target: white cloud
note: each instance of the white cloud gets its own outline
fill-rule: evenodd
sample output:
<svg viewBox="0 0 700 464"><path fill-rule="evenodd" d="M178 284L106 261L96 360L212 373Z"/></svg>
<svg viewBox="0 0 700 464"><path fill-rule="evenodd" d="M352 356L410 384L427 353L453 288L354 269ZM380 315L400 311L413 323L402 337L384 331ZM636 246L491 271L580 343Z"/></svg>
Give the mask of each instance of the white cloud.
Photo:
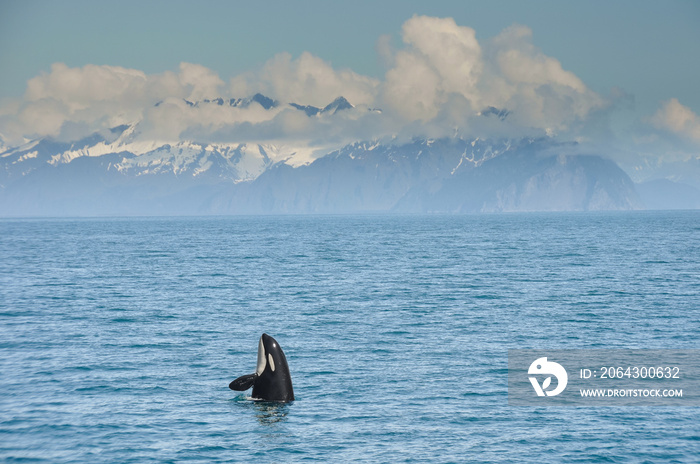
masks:
<svg viewBox="0 0 700 464"><path fill-rule="evenodd" d="M73 131L78 127L83 127L86 136L90 132L140 120L159 102L168 99L198 99L218 96L224 83L213 71L196 64L182 63L178 73L170 72L148 75L139 70L103 65L88 65L73 69L62 63L55 63L48 73L43 73L29 80L23 101L15 105L14 112L4 111L0 128L7 140L16 141L24 137L54 136L59 138L64 124L69 124Z"/></svg>
<svg viewBox="0 0 700 464"><path fill-rule="evenodd" d="M245 97L258 92L278 100L323 107L339 96L343 96L354 104L371 104L374 100L379 82L375 79L360 75L350 70L336 70L327 62L305 51L296 60L288 53L278 54L268 61L260 70L235 77L231 82L231 94Z"/></svg>
<svg viewBox="0 0 700 464"><path fill-rule="evenodd" d="M395 51L392 45L392 36L388 34L380 35L375 44L375 49L381 64L387 69L393 66L394 60Z"/></svg>
<svg viewBox="0 0 700 464"><path fill-rule="evenodd" d="M450 98L450 94L459 94L474 106L478 106L479 95L476 88L482 68L481 49L475 37L475 32L472 28L459 26L450 18L436 18L421 16L415 16L404 23L402 30L403 41L408 46L397 53L394 59L394 67L387 72L383 88L383 103L396 113L409 120L429 120L435 118Z"/></svg>
<svg viewBox="0 0 700 464"><path fill-rule="evenodd" d="M87 108L96 102L121 100L126 95L142 94L148 77L141 71L110 66L87 65L82 68L70 68L61 62L52 65L50 73L44 73L28 81L25 99L31 102L46 100L52 100L63 103L69 111L75 111Z"/></svg>
<svg viewBox="0 0 700 464"><path fill-rule="evenodd" d="M669 131L700 143L700 117L689 108L681 104L676 98L672 98L664 103L660 109L656 112L651 121L655 127Z"/></svg>
<svg viewBox="0 0 700 464"><path fill-rule="evenodd" d="M49 73L43 73L29 80L23 100L14 105L13 111L3 111L4 115L0 121L0 130L9 142L16 142L24 137L59 136L64 123L75 123L85 127L86 131L92 131L138 118L146 100L157 93L159 88L163 92L170 90L164 86L156 85L149 89L149 78L141 71L118 67L89 65L79 68L71 68L61 63L55 63Z"/></svg>
<svg viewBox="0 0 700 464"><path fill-rule="evenodd" d="M184 86L189 90L188 100L195 101L206 99L212 99L221 96L221 89L224 85L224 83L215 72L205 67L200 65L182 62L180 65L179 83Z"/></svg>
<svg viewBox="0 0 700 464"><path fill-rule="evenodd" d="M192 106L183 99L170 97L159 104L146 109L140 127L142 137L155 139L163 141L176 141L182 138L184 133L194 135L202 141L211 134L218 131L224 131L229 128L245 123L254 125L273 120L284 108L276 108L268 110L257 104L252 104L247 107L233 107L229 105L219 105L215 103L205 103L199 102L196 106ZM246 141L240 139L232 141Z"/></svg>
<svg viewBox="0 0 700 464"><path fill-rule="evenodd" d="M500 35L480 45L472 28L457 25L453 19L415 16L403 24L403 39L405 46L393 56L391 69L387 71L381 94L383 107L407 121L420 121L443 126L445 131L452 131L456 126L466 131L483 128L483 122L475 119L473 115L490 106L510 111L508 122L501 125L502 130L510 133L530 128L551 134L568 130L608 104L605 99L589 89L575 74L564 69L559 61L544 54L532 44L532 32L527 27L516 25L506 29Z"/></svg>
<svg viewBox="0 0 700 464"><path fill-rule="evenodd" d="M532 33L526 26L515 25L504 30L501 34L490 41L488 48L485 77L480 87L483 92L482 101L490 106L509 109L518 124L553 131L567 130L571 125L584 120L593 112L604 108L608 103L604 98L592 91L572 72L564 70L559 61L544 54L531 43Z"/></svg>
<svg viewBox="0 0 700 464"><path fill-rule="evenodd" d="M307 52L296 58L287 53L277 54L257 70L236 76L227 84L212 70L198 64L182 63L177 71L155 74L114 66L88 65L76 69L57 62L49 71L29 80L23 101L0 108L0 133L7 142L47 135L73 137L79 131L89 132L141 120L141 136L172 140L187 136L302 138L311 140L379 137L385 135L449 135L455 131L518 134L529 131L567 131L607 104L556 59L545 55L533 45L531 30L522 26L511 26L498 36L480 45L474 29L456 24L453 19L415 16L404 23L402 30L403 48L392 48L389 35L378 38L377 48L388 69L383 81L345 69L337 70L328 62ZM358 108L330 118L309 118L284 104L290 102L322 107L342 95ZM280 101L283 105L268 111L255 104L242 108L212 104L189 105L184 101L196 102L204 99L249 97L258 92ZM490 106L507 109L511 112L505 122L478 117L478 112ZM381 114L366 111L370 106L383 108ZM696 133L692 121L685 130Z"/></svg>
<svg viewBox="0 0 700 464"><path fill-rule="evenodd" d="M534 85L556 84L567 87L578 92L585 93L587 89L583 82L571 72L563 70L559 61L542 53L531 43L532 31L527 27L520 25L515 25L506 29L492 40L495 50L495 59L503 77L512 83L520 83Z"/></svg>

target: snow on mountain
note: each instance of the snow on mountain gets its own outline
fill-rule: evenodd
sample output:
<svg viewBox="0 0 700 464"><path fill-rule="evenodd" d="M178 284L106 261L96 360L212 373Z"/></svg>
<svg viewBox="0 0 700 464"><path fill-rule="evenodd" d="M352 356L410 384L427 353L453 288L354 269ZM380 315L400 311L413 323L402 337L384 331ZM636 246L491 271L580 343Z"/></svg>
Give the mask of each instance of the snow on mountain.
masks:
<svg viewBox="0 0 700 464"><path fill-rule="evenodd" d="M615 163L598 156L560 155L569 148L547 139L495 140L444 138L436 140L418 139L406 144L363 142L350 144L296 170L284 165L274 165L251 183L239 184L223 192L209 203L210 211L229 214L272 213L294 214L298 213L443 212L601 210L637 209L640 203L631 180Z"/></svg>
<svg viewBox="0 0 700 464"><path fill-rule="evenodd" d="M232 98L226 100L220 97L213 99L205 99L200 102L194 102L185 100L186 104L193 107L198 107L205 104L215 104L221 106L227 105L228 106L240 108L248 108L252 103L256 103L263 107L266 110L279 106L279 102L261 94L258 93L253 96L248 98ZM158 106L162 103L160 102L155 106Z"/></svg>
<svg viewBox="0 0 700 464"><path fill-rule="evenodd" d="M601 157L566 155L572 151L551 139L466 139L462 138L416 139L406 144L393 140L356 142L341 146L242 140L236 144L201 140L156 140L145 137L138 121L69 142L45 138L0 151L0 215L41 215L307 213L390 211L400 212L631 209L640 207L633 183L617 165ZM249 99L219 99L185 102L192 107L211 105L244 108L258 104L264 111L301 111L320 124L330 124L337 113L355 108L342 96L322 108L291 103L283 110L280 103L258 93ZM481 115L506 120L508 111L488 107Z"/></svg>
<svg viewBox="0 0 700 464"><path fill-rule="evenodd" d="M116 127L105 133L97 133L81 140L68 143L54 141L50 138L35 140L21 146L12 148L3 147L0 153L0 162L6 178L26 175L44 164L55 166L69 164L79 158L97 158L112 154L122 155L119 161L109 163L108 168L126 174L138 176L168 172L178 175L200 176L213 170L219 178L235 182L253 180L272 164L280 162L295 166L311 163L320 147L310 147L302 142L293 144L244 142L236 143L212 143L193 140L152 140L141 136L139 121L131 124ZM221 98L185 103L194 107L211 104L245 108L258 103L265 111L278 107L280 103L261 94L257 94L250 98L225 100ZM334 114L341 110L354 107L344 98L340 97L317 113Z"/></svg>
<svg viewBox="0 0 700 464"><path fill-rule="evenodd" d="M0 158L10 158L13 165L41 155L41 159L48 157L46 162L51 165L67 164L81 157L100 157L108 154L121 153L126 154L122 161L109 166L121 172L133 171L141 175L169 170L176 174L189 173L195 176L202 174L214 165L212 157L221 157L228 166L229 173L221 176L234 181L244 181L254 179L271 164L281 162L294 166L299 166L313 161L315 153L319 151L318 147L312 148L302 142L291 145L276 143L211 143L194 140L154 140L141 137L139 121L114 128L105 134L94 134L84 139L68 143L55 142L50 139L36 140L15 148L1 147ZM214 105L246 108L253 104L259 104L265 111L278 107L280 103L259 93L250 98L225 100L220 98L198 102L186 102L189 106ZM355 108L343 97L339 97L322 109L309 106L290 104L293 108L304 109L311 117L323 114L333 114L346 109ZM30 151L40 144L41 151Z"/></svg>

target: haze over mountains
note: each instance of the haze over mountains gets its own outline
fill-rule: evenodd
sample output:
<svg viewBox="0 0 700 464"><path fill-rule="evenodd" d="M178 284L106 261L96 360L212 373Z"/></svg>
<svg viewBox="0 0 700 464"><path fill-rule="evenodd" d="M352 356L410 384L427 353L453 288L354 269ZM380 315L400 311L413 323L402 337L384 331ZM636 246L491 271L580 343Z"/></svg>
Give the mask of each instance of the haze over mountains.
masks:
<svg viewBox="0 0 700 464"><path fill-rule="evenodd" d="M627 210L649 208L700 208L700 192L695 186L662 180L636 185L620 167L602 154L579 153L575 143L561 143L550 137L468 139L461 136L435 138L417 137L406 141L390 138L347 143L335 149L303 142L282 144L264 141L235 143L196 139L165 142L141 137L142 122L121 125L74 141L60 141L48 136L0 151L0 216L50 216L311 213L395 212L400 213L459 212ZM381 109L357 108L341 96L324 107L295 103L281 103L259 93L248 98L181 101L189 107L225 106L240 108L258 107L259 111L295 111L315 120L344 117L343 112L381 113ZM481 117L501 121L508 118L508 111L491 107L481 112Z"/></svg>

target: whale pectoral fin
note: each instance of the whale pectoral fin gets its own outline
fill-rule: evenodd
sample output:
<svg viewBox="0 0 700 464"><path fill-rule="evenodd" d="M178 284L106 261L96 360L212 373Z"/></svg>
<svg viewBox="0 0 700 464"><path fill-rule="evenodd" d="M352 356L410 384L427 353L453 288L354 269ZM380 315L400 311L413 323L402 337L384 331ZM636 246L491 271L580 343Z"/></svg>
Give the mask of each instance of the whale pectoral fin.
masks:
<svg viewBox="0 0 700 464"><path fill-rule="evenodd" d="M237 391L243 391L248 389L252 387L255 382L257 375L255 374L248 374L250 375L245 375L238 378L233 381L229 384L229 389Z"/></svg>

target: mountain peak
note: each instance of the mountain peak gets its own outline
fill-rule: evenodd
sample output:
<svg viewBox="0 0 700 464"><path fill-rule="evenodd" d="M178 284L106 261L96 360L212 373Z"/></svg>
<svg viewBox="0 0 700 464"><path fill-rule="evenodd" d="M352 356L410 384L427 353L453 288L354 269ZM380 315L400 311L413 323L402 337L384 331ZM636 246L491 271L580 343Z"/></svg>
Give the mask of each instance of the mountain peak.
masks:
<svg viewBox="0 0 700 464"><path fill-rule="evenodd" d="M335 114L339 111L347 109L354 108L354 106L347 101L343 96L338 97L332 102L323 108L319 108L311 105L302 105L295 103L288 104L294 108L305 112L307 116L315 116L326 113Z"/></svg>
<svg viewBox="0 0 700 464"><path fill-rule="evenodd" d="M485 109L481 111L478 115L486 117L490 116L494 116L503 121L510 113L510 111L506 109L500 109L490 106Z"/></svg>
<svg viewBox="0 0 700 464"><path fill-rule="evenodd" d="M320 111L324 113L332 111L334 114L342 110L354 108L354 106L348 102L349 101L342 96L339 96L331 103Z"/></svg>
<svg viewBox="0 0 700 464"><path fill-rule="evenodd" d="M260 93L256 93L250 100L259 103L264 109L268 110L278 105L278 102Z"/></svg>

